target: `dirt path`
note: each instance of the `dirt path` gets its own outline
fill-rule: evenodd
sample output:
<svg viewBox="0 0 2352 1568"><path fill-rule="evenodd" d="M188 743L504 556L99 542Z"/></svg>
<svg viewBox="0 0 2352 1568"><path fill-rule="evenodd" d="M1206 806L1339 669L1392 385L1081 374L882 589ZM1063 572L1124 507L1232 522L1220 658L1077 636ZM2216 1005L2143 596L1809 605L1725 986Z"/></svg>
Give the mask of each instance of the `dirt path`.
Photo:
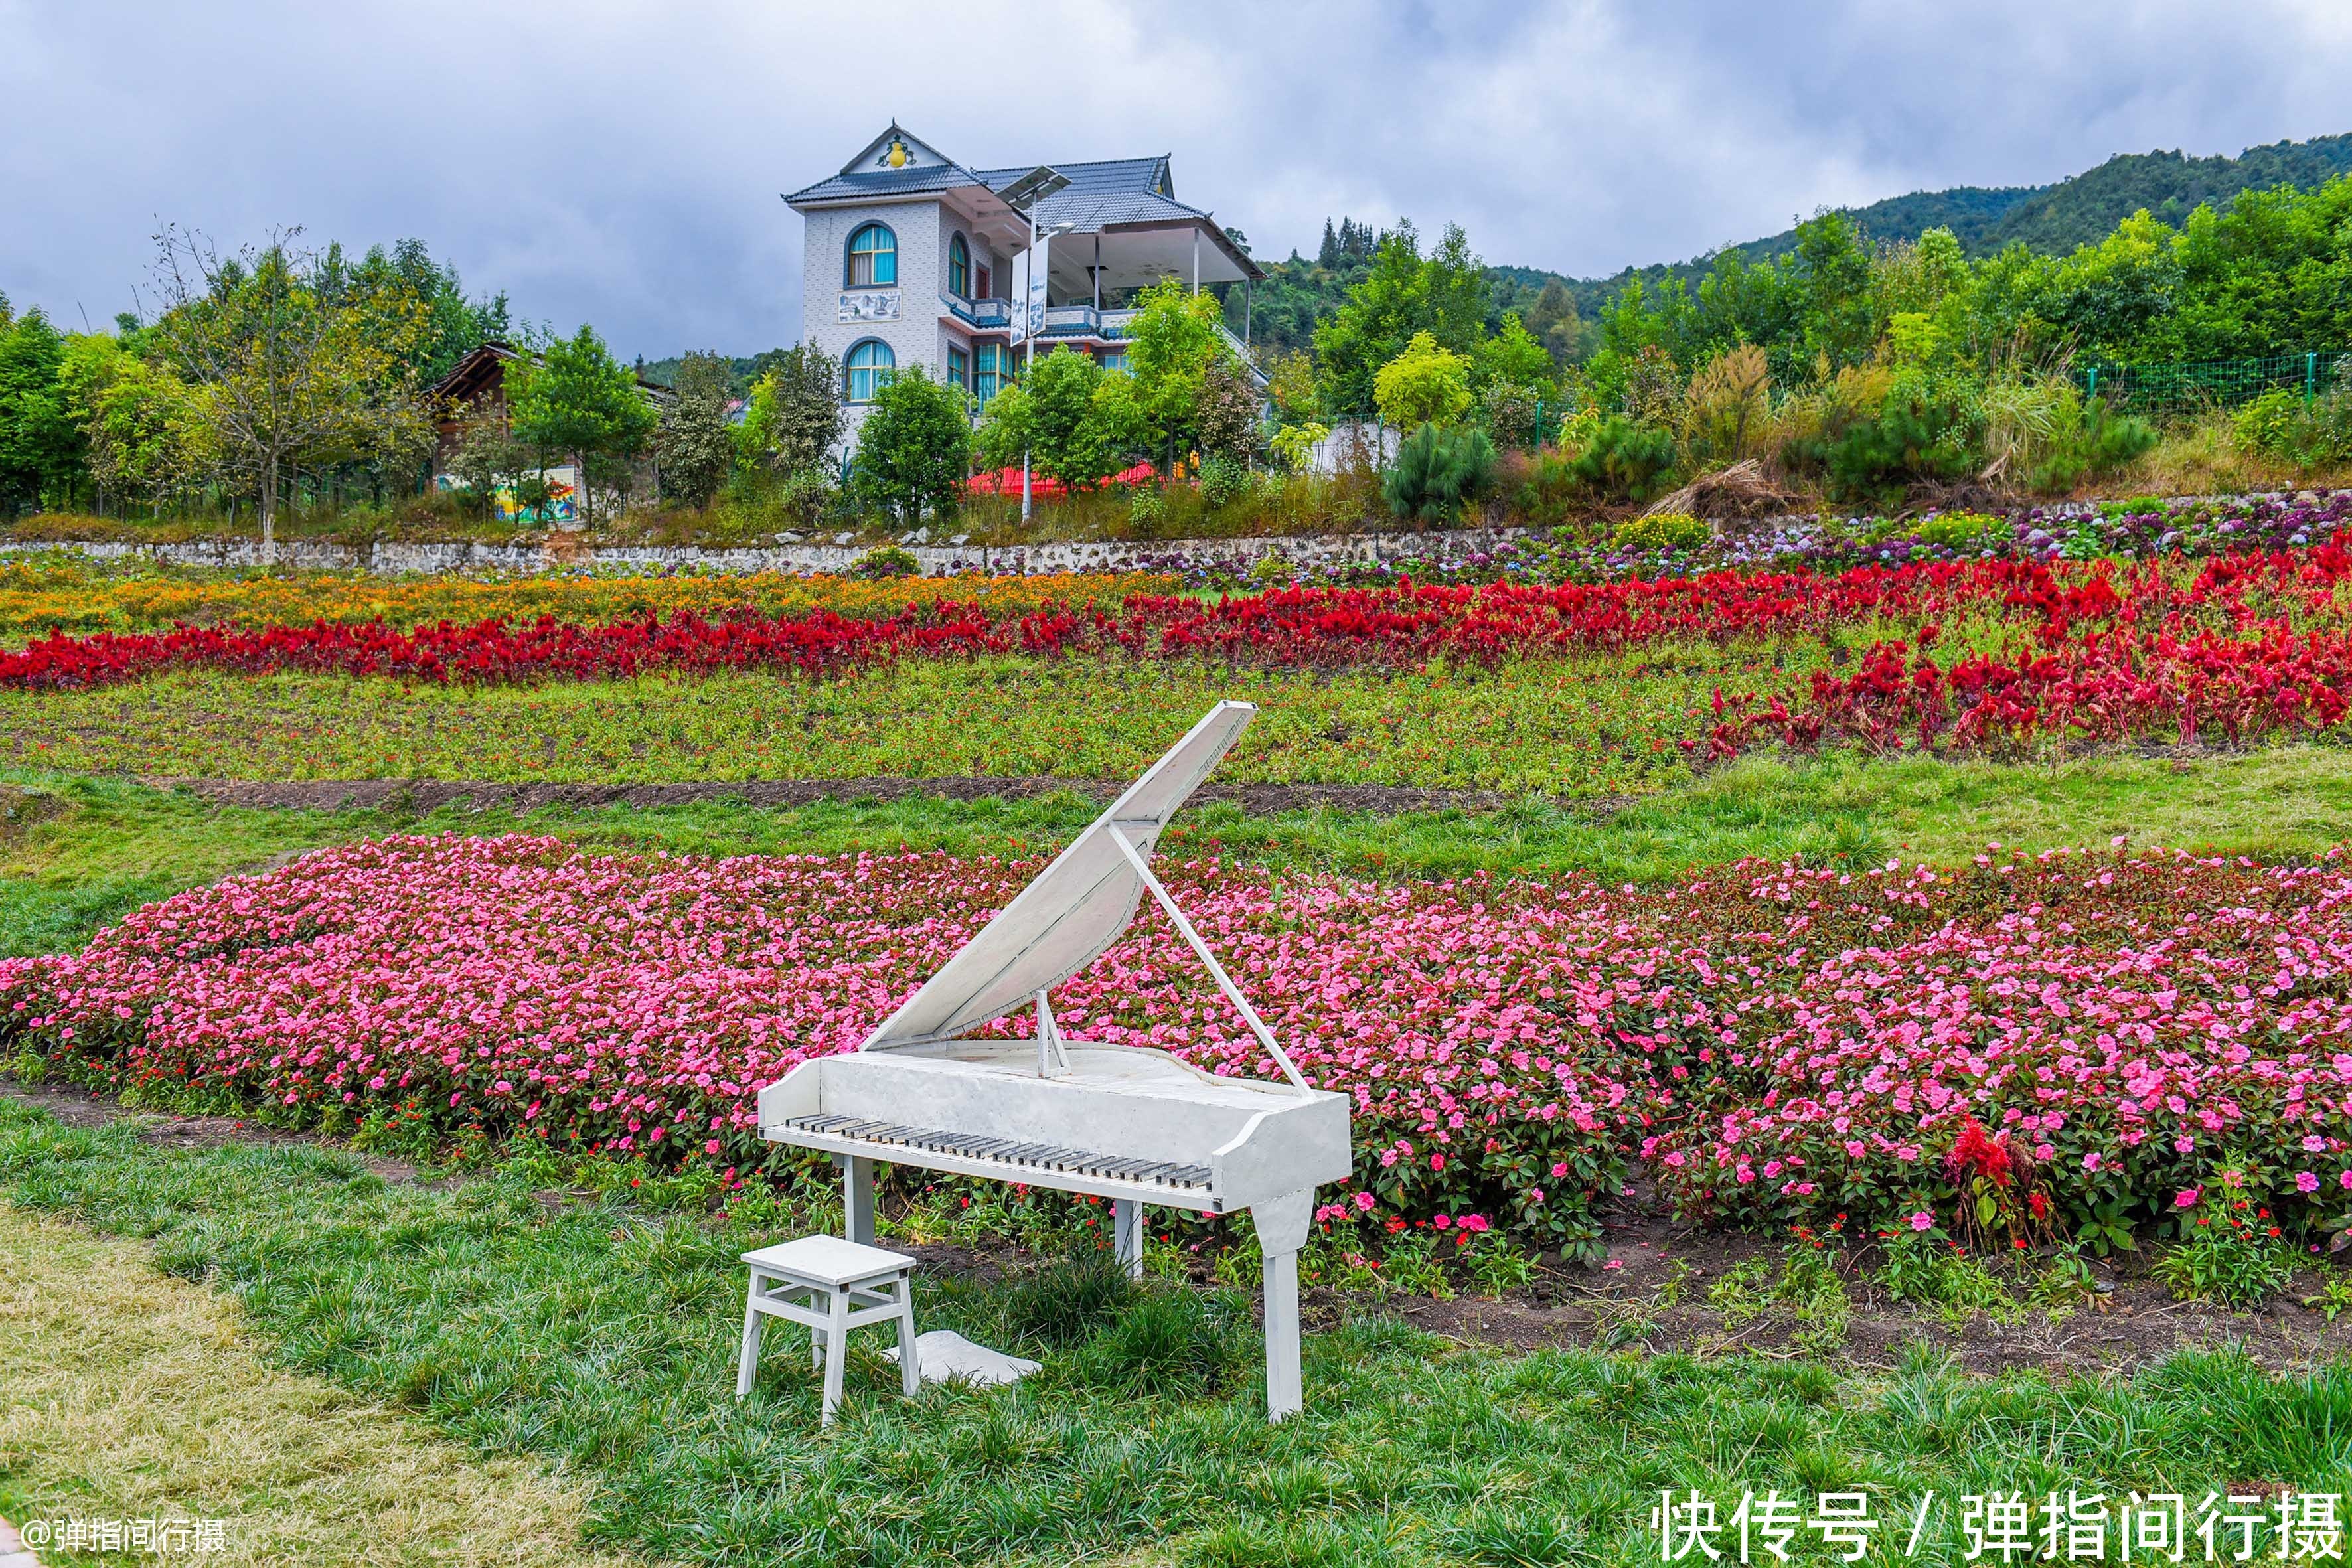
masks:
<svg viewBox="0 0 2352 1568"><path fill-rule="evenodd" d="M16 1477L25 1547L81 1547L90 1527L165 1529L167 1544L225 1563L299 1563L331 1568L563 1564L622 1568L635 1560L581 1541L589 1488L521 1459L481 1459L385 1406L366 1402L324 1381L272 1367L248 1339L241 1312L228 1297L159 1271L146 1243L100 1236L0 1203L0 1476Z"/></svg>
<svg viewBox="0 0 2352 1568"><path fill-rule="evenodd" d="M668 806L732 799L761 807L793 807L828 799L841 802L929 795L960 802L984 798L1027 799L1064 792L1107 804L1128 782L1047 777L867 777L835 780L759 780L650 784L516 783L385 779L268 782L150 777L140 781L156 788L184 788L217 804L257 808L372 809L400 801L419 813L450 805L534 807ZM1321 808L1381 816L1447 811L1491 813L1525 797L1501 792L1372 785L1211 784L1193 792L1193 802L1231 802L1254 816ZM1561 807L1589 817L1607 816L1626 803L1622 800L1557 797Z"/></svg>

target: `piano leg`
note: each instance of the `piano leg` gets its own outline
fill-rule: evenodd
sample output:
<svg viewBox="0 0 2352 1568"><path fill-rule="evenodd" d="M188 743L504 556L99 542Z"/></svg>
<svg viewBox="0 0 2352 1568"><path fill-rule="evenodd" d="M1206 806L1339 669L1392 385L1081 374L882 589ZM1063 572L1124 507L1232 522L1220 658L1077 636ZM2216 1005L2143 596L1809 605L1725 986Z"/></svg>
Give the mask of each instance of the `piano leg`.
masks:
<svg viewBox="0 0 2352 1568"><path fill-rule="evenodd" d="M1252 1215L1262 1249L1264 1265L1264 1312L1266 1343L1266 1379L1269 1422L1278 1422L1303 1408L1303 1382L1297 1300L1297 1255L1307 1237L1313 1209L1313 1191L1310 1187L1253 1206Z"/></svg>
<svg viewBox="0 0 2352 1568"><path fill-rule="evenodd" d="M875 1244L875 1214L872 1160L862 1157L835 1155L835 1162L844 1167L845 1238L852 1242L870 1246Z"/></svg>
<svg viewBox="0 0 2352 1568"><path fill-rule="evenodd" d="M1117 1258L1131 1277L1140 1279L1143 1273L1143 1253L1144 1240L1143 1206L1138 1200L1114 1199L1114 1231Z"/></svg>

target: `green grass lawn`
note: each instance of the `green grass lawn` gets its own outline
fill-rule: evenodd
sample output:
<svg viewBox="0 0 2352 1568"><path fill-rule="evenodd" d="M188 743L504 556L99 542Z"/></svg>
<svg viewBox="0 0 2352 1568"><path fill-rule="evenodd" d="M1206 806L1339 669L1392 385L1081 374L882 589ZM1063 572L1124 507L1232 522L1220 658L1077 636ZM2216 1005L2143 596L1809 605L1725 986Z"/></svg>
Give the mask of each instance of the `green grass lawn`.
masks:
<svg viewBox="0 0 2352 1568"><path fill-rule="evenodd" d="M2079 759L2057 768L1835 756L1786 762L1755 756L1615 809L1580 810L1535 797L1489 814L1452 811L1388 817L1326 809L1254 817L1225 803L1187 809L1165 840L1170 854L1218 853L1283 867L1384 876L1454 876L1481 870L1539 876L1582 868L1609 881L1658 882L1741 858L1961 862L1991 841L2032 848L2105 845L2112 838L2273 858L2306 858L2352 837L2352 750L2285 748L2179 763L2124 758ZM834 801L779 811L724 801L661 808L314 812L216 807L195 796L124 782L20 769L1 772L0 796L20 801L16 818L0 812L0 953L71 947L127 910L182 889L344 838L397 832L543 832L599 847L720 854L917 848L1031 857L1055 850L1097 815L1094 803L1068 795L1030 799Z"/></svg>
<svg viewBox="0 0 2352 1568"><path fill-rule="evenodd" d="M1689 775L1675 739L1705 731L1714 688L1753 689L1779 678L1754 658L1710 648L1653 650L1646 673L1619 658L1560 659L1470 675L1277 672L1180 662L1129 665L1003 658L965 662L916 661L831 681L755 674L471 689L320 676L179 675L89 691L0 692L0 757L80 771L260 779L405 777L522 781L631 781L977 774L1128 778L1141 771L1219 699L1253 700L1265 710L1218 775L1228 782L1364 783L1600 795L1657 790Z"/></svg>
<svg viewBox="0 0 2352 1568"><path fill-rule="evenodd" d="M1137 1289L1088 1265L1050 1266L985 1286L932 1271L918 1294L922 1321L1040 1357L1044 1372L1013 1390L896 1399L886 1370L861 1351L843 1425L822 1436L805 1356L775 1344L748 1404L730 1397L741 1283L736 1258L786 1217L644 1209L613 1195L547 1203L528 1170L430 1186L384 1182L353 1156L308 1146L154 1144L128 1124L69 1129L37 1109L0 1099L0 1194L17 1205L152 1243L166 1271L231 1293L278 1363L409 1412L479 1456L548 1460L589 1482L587 1537L650 1559L709 1564L1608 1564L1655 1561L1647 1516L1662 1488L1713 1497L1727 1519L1742 1491L1868 1489L1884 1520L1872 1561L1897 1561L1919 1496L1937 1495L1917 1561L1958 1562L1958 1493L2061 1491L2352 1490L2352 1368L2276 1377L2226 1352L2179 1358L2126 1381L1965 1378L1923 1350L1878 1373L1745 1355L1715 1361L1549 1351L1517 1356L1447 1343L1379 1315L1355 1315L1307 1339L1307 1413L1275 1429L1264 1424L1257 1337L1242 1295L1150 1284ZM70 1512L75 1479L0 1469L0 1505Z"/></svg>

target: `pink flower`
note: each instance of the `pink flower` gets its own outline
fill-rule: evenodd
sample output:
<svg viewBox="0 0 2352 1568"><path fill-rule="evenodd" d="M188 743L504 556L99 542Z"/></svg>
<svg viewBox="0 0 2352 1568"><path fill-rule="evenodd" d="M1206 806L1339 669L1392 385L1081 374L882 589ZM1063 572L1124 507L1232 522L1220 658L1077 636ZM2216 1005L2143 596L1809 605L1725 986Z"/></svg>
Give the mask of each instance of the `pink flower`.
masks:
<svg viewBox="0 0 2352 1568"><path fill-rule="evenodd" d="M2182 1209L2191 1208L2197 1205L2201 1195L2201 1188L2183 1188L2176 1194L2175 1207Z"/></svg>
<svg viewBox="0 0 2352 1568"><path fill-rule="evenodd" d="M1932 1227L1935 1222L1932 1212L1925 1210L1914 1212L1909 1220L1910 1227L1916 1232L1923 1232Z"/></svg>
<svg viewBox="0 0 2352 1568"><path fill-rule="evenodd" d="M1360 1190L1354 1195L1354 1204L1359 1212L1369 1212L1376 1206L1376 1200L1370 1193Z"/></svg>
<svg viewBox="0 0 2352 1568"><path fill-rule="evenodd" d="M2319 1186L2319 1178L2314 1173L2306 1171L2297 1173L2294 1177L2295 1186L2298 1192L2305 1194L2315 1192Z"/></svg>
<svg viewBox="0 0 2352 1568"><path fill-rule="evenodd" d="M1622 1259L1611 1258L1604 1262L1601 1267L1605 1270L1612 1271L1621 1269L1623 1266Z"/></svg>

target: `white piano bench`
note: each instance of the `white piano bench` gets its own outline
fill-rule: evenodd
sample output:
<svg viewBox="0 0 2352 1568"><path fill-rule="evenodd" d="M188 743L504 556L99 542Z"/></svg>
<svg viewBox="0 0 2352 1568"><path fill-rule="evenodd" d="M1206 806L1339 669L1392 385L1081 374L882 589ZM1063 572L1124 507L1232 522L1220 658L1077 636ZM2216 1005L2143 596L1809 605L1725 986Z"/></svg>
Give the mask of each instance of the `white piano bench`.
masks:
<svg viewBox="0 0 2352 1568"><path fill-rule="evenodd" d="M895 1320L903 1392L909 1399L918 1394L921 1380L911 1289L914 1258L830 1236L818 1234L740 1255L751 1273L735 1392L739 1403L752 1388L765 1318L774 1317L808 1326L812 1334L812 1362L824 1371L821 1424L831 1426L844 1393L848 1331Z"/></svg>

